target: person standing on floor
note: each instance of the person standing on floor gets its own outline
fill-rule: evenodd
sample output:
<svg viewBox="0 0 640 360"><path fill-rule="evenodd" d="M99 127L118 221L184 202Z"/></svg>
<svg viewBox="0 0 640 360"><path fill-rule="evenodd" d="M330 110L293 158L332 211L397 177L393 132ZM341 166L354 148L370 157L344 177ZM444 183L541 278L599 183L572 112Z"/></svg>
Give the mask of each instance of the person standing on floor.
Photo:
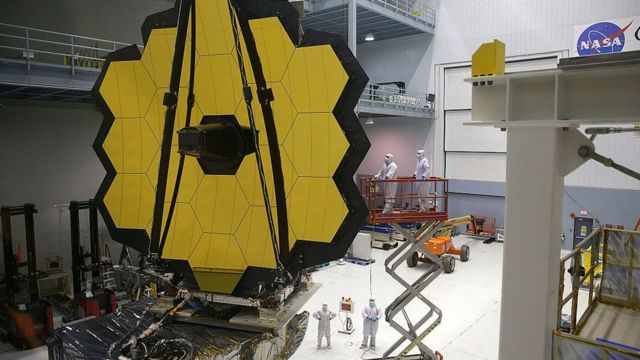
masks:
<svg viewBox="0 0 640 360"><path fill-rule="evenodd" d="M382 312L380 308L377 307L375 303L375 299L371 298L369 302L368 306L364 306L362 310L363 324L363 340L360 348L363 349L367 348L368 345L371 350L375 350L375 340L378 329L379 320L382 316Z"/></svg>
<svg viewBox="0 0 640 360"><path fill-rule="evenodd" d="M317 348L320 349L322 344L322 338L325 337L327 341L327 348L330 349L332 348L331 343L331 334L330 321L336 317L336 314L328 309L328 306L325 302L322 306L321 310L316 311L312 316L319 321L318 326L318 341Z"/></svg>

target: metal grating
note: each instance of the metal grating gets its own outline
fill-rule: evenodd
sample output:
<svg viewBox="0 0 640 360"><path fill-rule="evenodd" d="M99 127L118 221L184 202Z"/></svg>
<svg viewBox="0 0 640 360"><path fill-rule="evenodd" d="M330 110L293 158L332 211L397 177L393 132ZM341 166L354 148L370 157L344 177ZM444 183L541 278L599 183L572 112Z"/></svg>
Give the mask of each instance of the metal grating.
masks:
<svg viewBox="0 0 640 360"><path fill-rule="evenodd" d="M8 84L0 84L0 99L32 100L43 101L52 101L70 103L89 103L93 102L91 95L89 90L65 89L61 89L53 87L39 87L31 85L22 85L18 84L14 85Z"/></svg>
<svg viewBox="0 0 640 360"><path fill-rule="evenodd" d="M357 40L360 44L368 33L373 33L376 41L424 33L433 34L435 26L435 12L427 8L418 10L417 1L410 5L406 3L402 9L402 2L379 0L359 0L357 4ZM339 34L346 40L348 35L348 4L344 1L330 3L326 1L318 0L307 4L308 11L301 20L304 28L319 30Z"/></svg>

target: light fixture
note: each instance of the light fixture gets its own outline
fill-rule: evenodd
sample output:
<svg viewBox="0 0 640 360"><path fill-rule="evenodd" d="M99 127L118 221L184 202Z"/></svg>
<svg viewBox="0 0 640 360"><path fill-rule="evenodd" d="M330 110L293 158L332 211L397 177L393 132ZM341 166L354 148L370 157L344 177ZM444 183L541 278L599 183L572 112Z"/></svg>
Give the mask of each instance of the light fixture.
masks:
<svg viewBox="0 0 640 360"><path fill-rule="evenodd" d="M375 36L374 36L373 32L370 32L366 34L364 40L367 41L373 41L375 40Z"/></svg>
<svg viewBox="0 0 640 360"><path fill-rule="evenodd" d="M373 125L374 123L374 121L372 117L368 117L364 122L365 125Z"/></svg>

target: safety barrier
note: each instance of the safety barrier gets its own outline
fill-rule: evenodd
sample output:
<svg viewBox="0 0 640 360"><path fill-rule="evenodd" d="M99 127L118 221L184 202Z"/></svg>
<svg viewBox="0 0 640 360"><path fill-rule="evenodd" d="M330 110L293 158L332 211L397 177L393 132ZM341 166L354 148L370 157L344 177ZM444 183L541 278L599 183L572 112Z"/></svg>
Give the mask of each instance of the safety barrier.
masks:
<svg viewBox="0 0 640 360"><path fill-rule="evenodd" d="M366 2L394 12L410 20L427 26L433 29L436 25L437 13L433 8L430 8L425 0L358 0L363 3ZM304 0L305 10L312 12L320 8L326 8L330 7L329 4L340 4L344 5L349 3L350 0L341 0L337 1L331 0Z"/></svg>
<svg viewBox="0 0 640 360"><path fill-rule="evenodd" d="M385 84L379 84L369 83L360 97L359 106L379 107L387 109L416 111L427 112L432 112L434 108L434 99L430 99L426 93L423 93L405 90L403 85L402 87Z"/></svg>
<svg viewBox="0 0 640 360"><path fill-rule="evenodd" d="M595 228L592 232L578 244L569 253L562 257L560 262L559 301L557 313L557 330L563 329L562 314L562 310L565 304L571 301L571 309L569 325L569 333L574 334L577 332L578 325L582 325L587 317L583 316L579 321L577 313L579 299L578 294L580 287L586 282L589 289L588 306L585 315L596 305L595 279L596 269L600 262L599 252L601 244L601 228ZM571 259L572 289L570 294L564 297L565 281L564 275L567 269L566 264ZM583 269L582 254L590 247L591 254L591 262L589 270L582 275Z"/></svg>
<svg viewBox="0 0 640 360"><path fill-rule="evenodd" d="M557 326L553 339L553 359L574 360L589 358L598 359L631 359L640 360L640 351L633 347L603 339L595 339L581 336L581 331L598 306L611 306L632 311L640 311L640 294L637 290L640 283L640 232L611 229L602 230L597 228L560 260L560 278L558 298ZM587 307L583 314L578 318L579 289L584 286L588 287ZM572 287L571 293L564 297L564 276L567 269L566 263L571 260L570 268ZM568 321L563 319L562 307L571 301L571 310ZM583 265L582 257L588 251L590 255L589 263ZM599 272L602 268L602 277L598 286L595 281ZM601 325L600 319L594 318Z"/></svg>
<svg viewBox="0 0 640 360"><path fill-rule="evenodd" d="M125 43L102 39L15 25L0 22L0 57L24 62L29 72L33 62L53 64L68 67L74 75L77 67L88 68L101 68L108 53L130 45Z"/></svg>
<svg viewBox="0 0 640 360"><path fill-rule="evenodd" d="M390 9L409 18L413 18L427 25L432 28L435 28L436 20L436 11L433 9L427 6L425 0L364 0L379 6Z"/></svg>
<svg viewBox="0 0 640 360"><path fill-rule="evenodd" d="M369 209L369 222L373 224L386 223L441 221L448 219L448 179L432 177L424 180L419 180L414 178L380 179L366 177L361 179L360 189ZM394 187L393 196L385 195L385 188ZM386 205L390 211L384 210ZM419 206L422 201L423 207Z"/></svg>

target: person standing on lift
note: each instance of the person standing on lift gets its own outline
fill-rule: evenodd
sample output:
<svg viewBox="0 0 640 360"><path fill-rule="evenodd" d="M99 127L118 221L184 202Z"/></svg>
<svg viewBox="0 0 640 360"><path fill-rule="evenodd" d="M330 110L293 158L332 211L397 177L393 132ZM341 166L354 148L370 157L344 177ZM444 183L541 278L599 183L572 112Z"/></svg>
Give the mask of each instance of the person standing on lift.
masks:
<svg viewBox="0 0 640 360"><path fill-rule="evenodd" d="M389 214L393 212L393 206L395 203L395 196L397 188L397 182L388 182L384 180L396 180L397 166L394 161L394 155L390 153L387 153L384 159L384 163L381 168L378 174L374 176L375 181L379 179L383 180L383 184L385 200L385 203L383 211L384 214Z"/></svg>
<svg viewBox="0 0 640 360"><path fill-rule="evenodd" d="M428 208L429 202L427 197L429 192L429 185L427 181L426 181L431 175L430 165L424 154L424 150L421 149L416 152L417 163L416 166L416 170L413 175L416 180L420 180L416 185L416 192L418 195L418 199L421 212L427 212L429 207Z"/></svg>

